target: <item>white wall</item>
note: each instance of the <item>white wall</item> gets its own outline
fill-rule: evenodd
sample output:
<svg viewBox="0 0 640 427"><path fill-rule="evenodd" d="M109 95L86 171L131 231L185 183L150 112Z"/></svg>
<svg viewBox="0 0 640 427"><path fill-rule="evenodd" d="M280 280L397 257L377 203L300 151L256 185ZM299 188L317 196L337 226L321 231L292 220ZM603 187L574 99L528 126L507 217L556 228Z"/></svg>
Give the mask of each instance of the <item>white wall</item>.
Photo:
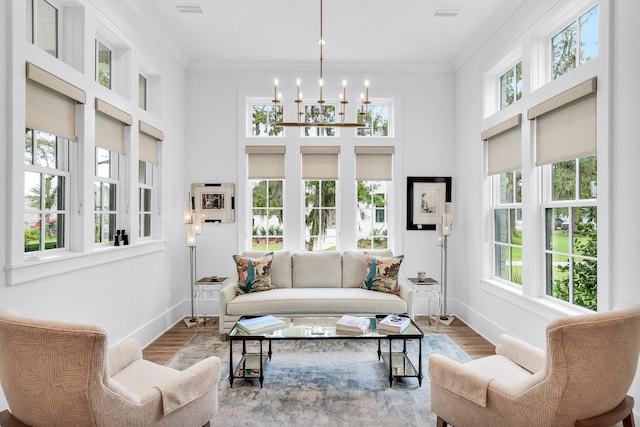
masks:
<svg viewBox="0 0 640 427"><path fill-rule="evenodd" d="M140 118L160 125L165 134L162 172L163 200L166 210L162 220L166 229L166 241L157 245L159 251L138 255L141 251L137 247L121 248L124 259L97 265L88 265L83 269L15 285L8 285L10 268L9 249L10 205L12 174L21 174L20 170L13 171L8 162L11 151L7 143L0 144L0 166L3 176L0 192L0 255L6 270L0 279L0 306L13 306L29 316L97 324L108 332L110 345L133 336L146 345L190 311L189 298L188 255L182 213L183 194L187 187L186 180L185 119L186 113L184 89L186 85L184 67L130 14L107 1L95 1L96 6L83 0L88 28L94 28L94 18L99 19L115 32L124 31L131 42L131 55L136 81L139 64L155 70L163 79L163 117L158 118L144 113L134 113L134 120ZM24 38L24 27L13 27L11 16L24 17L24 0L11 0L0 5L0 99L10 99L11 87L18 82L24 83L25 49L11 50L12 36L21 42ZM24 129L24 123L15 125L11 102L3 102L0 106L0 127L3 141L11 141L18 151L23 145L24 133L11 133L12 126ZM129 111L135 111L137 104L137 91L130 101ZM0 392L0 410L8 408L4 396ZM5 62L7 57L14 57L18 65ZM71 70L68 76L77 80L77 73ZM92 36L88 34L89 52L92 48ZM94 100L91 95L86 101L93 104ZM9 73L19 70L13 78ZM12 27L18 33L12 34ZM25 101L17 101L20 106Z"/></svg>
<svg viewBox="0 0 640 427"><path fill-rule="evenodd" d="M483 112L483 85L484 73L516 44L517 40L551 8L560 5L555 1L537 1L529 0L456 72L457 101L456 106L456 142L457 212L464 212L462 218L458 217L455 234L452 238L452 267L450 289L452 311L461 316L469 325L494 342L500 333L509 333L540 347L545 345L545 325L552 319L563 314L525 298L494 291L491 287L482 284L483 266L484 231L482 189L482 144L480 140ZM610 157L611 161L608 165L599 163L599 168L610 169L609 187L601 187L600 196L608 204L604 208L611 213L610 236L604 236L610 248L609 253L600 253L610 266L611 281L600 282L599 286L606 287L607 309L622 301L640 302L640 287L636 286L637 276L635 264L640 256L640 247L637 242L640 230L637 214L640 205L637 187L640 177L640 171L635 163L640 156L640 149L637 143L640 127L637 117L637 102L640 86L633 70L638 68L640 62L635 52L634 41L640 39L640 31L634 19L640 12L640 3L630 0L613 2L600 1L601 10L611 9L612 44L609 53L612 59L611 75L598 80L598 92L611 100L609 148L608 153L598 151L599 159ZM640 398L640 382L637 376L630 392L636 400ZM606 43L602 43L600 52L606 52ZM598 228L606 233L607 225ZM532 42L525 36L524 44ZM531 60L525 56L523 62Z"/></svg>

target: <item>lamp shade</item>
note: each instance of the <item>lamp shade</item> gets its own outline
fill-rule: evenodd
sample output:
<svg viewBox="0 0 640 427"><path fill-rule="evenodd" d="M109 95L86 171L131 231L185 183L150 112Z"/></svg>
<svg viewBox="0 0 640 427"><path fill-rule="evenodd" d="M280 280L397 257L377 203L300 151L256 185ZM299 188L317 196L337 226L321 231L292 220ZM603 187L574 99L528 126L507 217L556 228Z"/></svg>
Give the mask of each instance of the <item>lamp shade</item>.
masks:
<svg viewBox="0 0 640 427"><path fill-rule="evenodd" d="M195 229L194 224L188 224L187 227L187 246L190 247L195 247L196 245L196 240Z"/></svg>
<svg viewBox="0 0 640 427"><path fill-rule="evenodd" d="M183 208L184 216L184 222L185 224L189 224L193 221L192 220L191 214L192 216L191 206L190 202L186 201Z"/></svg>

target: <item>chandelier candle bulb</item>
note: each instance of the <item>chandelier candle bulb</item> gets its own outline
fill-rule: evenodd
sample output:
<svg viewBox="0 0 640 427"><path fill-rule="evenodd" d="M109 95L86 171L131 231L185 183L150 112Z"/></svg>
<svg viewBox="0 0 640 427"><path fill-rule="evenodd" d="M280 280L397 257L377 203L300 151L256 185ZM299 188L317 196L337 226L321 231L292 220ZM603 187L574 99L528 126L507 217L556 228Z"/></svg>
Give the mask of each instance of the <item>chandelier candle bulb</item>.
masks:
<svg viewBox="0 0 640 427"><path fill-rule="evenodd" d="M300 90L300 86L301 82L300 79L297 79L296 82L297 87L296 92L296 100L301 100Z"/></svg>
<svg viewBox="0 0 640 427"><path fill-rule="evenodd" d="M365 103L368 104L369 102L369 82L367 79L365 82Z"/></svg>

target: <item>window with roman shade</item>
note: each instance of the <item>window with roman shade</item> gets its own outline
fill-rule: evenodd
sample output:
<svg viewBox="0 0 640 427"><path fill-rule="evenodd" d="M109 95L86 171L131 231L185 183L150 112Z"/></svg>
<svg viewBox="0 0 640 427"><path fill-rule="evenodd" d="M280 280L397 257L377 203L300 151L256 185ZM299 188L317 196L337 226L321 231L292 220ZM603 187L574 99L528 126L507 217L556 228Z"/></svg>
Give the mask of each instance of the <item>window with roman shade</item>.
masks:
<svg viewBox="0 0 640 427"><path fill-rule="evenodd" d="M491 200L493 227L492 237L493 249L493 277L519 286L522 285L522 251L523 235L522 231L521 152L522 141L521 132L521 114L518 114L482 132L481 138L487 141L487 171L492 185Z"/></svg>
<svg viewBox="0 0 640 427"><path fill-rule="evenodd" d="M596 101L597 79L594 77L529 109L527 117L531 120L536 119L536 165L538 166L589 156L596 153Z"/></svg>
<svg viewBox="0 0 640 427"><path fill-rule="evenodd" d="M481 135L482 140L487 140L487 175L493 175L514 170L521 169L521 113L506 120L501 123L486 130Z"/></svg>
<svg viewBox="0 0 640 427"><path fill-rule="evenodd" d="M363 249L383 249L388 248L389 227L390 223L389 208L390 199L389 195L393 173L393 162L394 146L355 146L355 166L357 191L356 196L357 211L355 216L357 235L357 247Z"/></svg>
<svg viewBox="0 0 640 427"><path fill-rule="evenodd" d="M76 110L75 112L76 103L84 104L86 100L86 95L85 91L34 65L27 62L26 67L26 99L25 124L27 128L34 129L77 142Z"/></svg>
<svg viewBox="0 0 640 427"><path fill-rule="evenodd" d="M592 310L597 310L598 244L598 215L597 196L598 178L596 148L596 122L597 78L593 77L529 109L528 118L536 120L536 165L542 169L542 195L541 214L544 219L544 245L542 256L545 261L545 294L556 299Z"/></svg>
<svg viewBox="0 0 640 427"><path fill-rule="evenodd" d="M246 146L248 166L248 177L251 188L251 202L250 206L251 226L251 248L255 250L282 250L284 239L284 195L285 161L286 146Z"/></svg>
<svg viewBox="0 0 640 427"><path fill-rule="evenodd" d="M302 180L337 180L339 177L339 160L340 146L301 146L300 150L302 158Z"/></svg>

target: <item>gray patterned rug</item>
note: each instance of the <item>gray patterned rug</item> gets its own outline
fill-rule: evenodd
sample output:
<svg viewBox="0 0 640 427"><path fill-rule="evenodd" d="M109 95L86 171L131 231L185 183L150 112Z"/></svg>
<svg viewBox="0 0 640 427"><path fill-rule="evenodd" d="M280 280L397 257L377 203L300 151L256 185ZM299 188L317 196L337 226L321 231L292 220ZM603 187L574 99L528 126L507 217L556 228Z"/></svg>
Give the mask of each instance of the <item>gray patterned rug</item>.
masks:
<svg viewBox="0 0 640 427"><path fill-rule="evenodd" d="M470 359L448 336L441 334L424 335L422 346L423 358L423 379L421 388L416 378L395 380L391 389L385 365L377 359L377 341L340 340L328 341L273 341L273 355L265 370L264 385L261 389L257 380L234 380L233 389L229 384L229 342L220 342L218 335L199 334L195 336L167 362L167 366L182 370L210 355L217 355L223 363L219 388L219 414L211 425L231 426L435 426L435 416L430 412L427 361L429 354L438 353L462 362ZM407 346L412 360L416 360L418 353L417 341ZM234 346L234 363L240 360L241 345L237 342Z"/></svg>

